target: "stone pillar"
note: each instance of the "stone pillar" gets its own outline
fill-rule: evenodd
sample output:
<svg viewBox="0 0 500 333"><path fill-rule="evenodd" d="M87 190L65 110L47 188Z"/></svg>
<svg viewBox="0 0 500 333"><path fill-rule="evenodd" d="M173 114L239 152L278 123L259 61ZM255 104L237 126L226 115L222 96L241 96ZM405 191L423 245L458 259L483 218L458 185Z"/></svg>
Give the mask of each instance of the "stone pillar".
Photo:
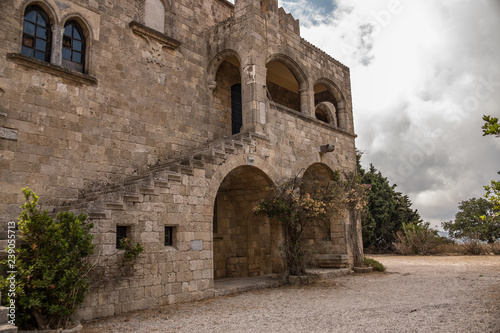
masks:
<svg viewBox="0 0 500 333"><path fill-rule="evenodd" d="M313 116L314 111L313 109L315 108L311 108L310 101L309 93L308 89L301 87L299 91L300 97L300 110L303 114Z"/></svg>
<svg viewBox="0 0 500 333"><path fill-rule="evenodd" d="M342 109L337 110L337 127L346 131L348 130L348 118L347 113L345 110L345 108L340 108Z"/></svg>
<svg viewBox="0 0 500 333"><path fill-rule="evenodd" d="M55 65L62 66L62 44L64 31L64 27L62 27L54 25L53 27L52 25L52 35L51 54L51 58L50 62Z"/></svg>
<svg viewBox="0 0 500 333"><path fill-rule="evenodd" d="M242 67L241 79L242 83L242 119L243 121L242 132L253 130L255 127L258 107L256 98L257 94L256 71L256 64L250 64Z"/></svg>

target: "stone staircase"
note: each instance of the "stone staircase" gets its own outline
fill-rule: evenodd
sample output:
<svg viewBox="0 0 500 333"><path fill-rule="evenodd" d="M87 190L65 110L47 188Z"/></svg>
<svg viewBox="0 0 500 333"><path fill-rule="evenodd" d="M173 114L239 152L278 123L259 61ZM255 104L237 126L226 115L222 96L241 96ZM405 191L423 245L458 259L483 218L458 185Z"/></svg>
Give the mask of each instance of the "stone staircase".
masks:
<svg viewBox="0 0 500 333"><path fill-rule="evenodd" d="M8 323L9 318L8 316L9 312L8 308L4 306L0 306L0 333L17 333L18 329L17 327ZM1 298L1 293L0 295L0 300Z"/></svg>
<svg viewBox="0 0 500 333"><path fill-rule="evenodd" d="M85 210L89 219L110 219L113 211L123 211L128 203L143 202L145 195L159 195L161 187L168 187L173 183L181 183L183 175L193 176L196 169L204 169L207 178L211 177L216 166L223 164L227 158L233 155L255 152L257 144L256 140L268 141L266 137L252 132L247 132L210 142L201 147L186 152L182 155L175 157L164 163L150 167L144 174L129 177L119 183L110 184L94 192L87 192L82 197L56 209L56 211L78 211Z"/></svg>

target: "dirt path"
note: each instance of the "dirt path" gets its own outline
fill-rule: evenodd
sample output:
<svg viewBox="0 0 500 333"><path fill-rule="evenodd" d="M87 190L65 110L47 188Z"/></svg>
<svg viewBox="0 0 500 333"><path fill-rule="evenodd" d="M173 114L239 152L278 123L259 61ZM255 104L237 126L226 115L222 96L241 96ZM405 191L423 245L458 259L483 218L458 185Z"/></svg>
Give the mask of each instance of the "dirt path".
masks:
<svg viewBox="0 0 500 333"><path fill-rule="evenodd" d="M84 323L84 333L113 332L288 332L500 332L500 256L407 257L393 256L371 256L387 266L387 273L355 274L333 279L319 281L313 285L298 287L288 286L205 300L193 303L168 306L92 322Z"/></svg>

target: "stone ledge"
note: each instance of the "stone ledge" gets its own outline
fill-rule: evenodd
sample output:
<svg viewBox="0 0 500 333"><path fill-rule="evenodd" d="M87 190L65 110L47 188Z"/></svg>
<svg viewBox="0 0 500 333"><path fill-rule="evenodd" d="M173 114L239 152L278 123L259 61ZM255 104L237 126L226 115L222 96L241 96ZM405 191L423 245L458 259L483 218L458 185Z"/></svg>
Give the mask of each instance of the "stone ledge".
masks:
<svg viewBox="0 0 500 333"><path fill-rule="evenodd" d="M31 68L37 69L47 73L62 77L69 80L79 83L89 85L96 85L98 82L97 78L89 75L70 70L59 66L17 53L7 53L7 59L17 64L25 66Z"/></svg>
<svg viewBox="0 0 500 333"><path fill-rule="evenodd" d="M136 21L130 21L129 26L133 32L141 36L147 38L145 39L151 38L168 48L174 50L178 48L181 44L181 42L162 33L144 25Z"/></svg>
<svg viewBox="0 0 500 333"><path fill-rule="evenodd" d="M306 115L302 113L279 104L274 102L270 102L270 106L276 110L282 112L286 113L295 117L322 127L330 130L336 132L355 138L357 137L357 135L346 131L336 127L332 125Z"/></svg>

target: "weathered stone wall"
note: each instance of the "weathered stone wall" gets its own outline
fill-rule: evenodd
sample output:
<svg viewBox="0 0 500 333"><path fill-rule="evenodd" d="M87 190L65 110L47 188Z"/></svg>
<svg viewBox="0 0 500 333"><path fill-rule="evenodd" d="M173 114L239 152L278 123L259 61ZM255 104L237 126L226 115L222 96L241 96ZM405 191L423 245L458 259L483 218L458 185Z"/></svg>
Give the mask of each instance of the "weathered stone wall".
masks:
<svg viewBox="0 0 500 333"><path fill-rule="evenodd" d="M81 319L90 319L158 305L199 299L214 296L214 277L251 276L283 272L283 265L279 254L280 226L275 222L253 216L251 210L265 195L267 187L286 177L300 175L313 164L320 164L324 169L354 171L356 166L349 69L300 38L298 23L292 16L277 8L277 1L237 0L234 6L222 0L191 1L179 0L168 3L173 26L165 35L141 25L141 1L67 0L38 0L56 26L75 16L80 18L88 37L86 73L72 72L55 63L43 63L19 55L22 32L23 11L30 1L9 0L0 2L0 96L1 127L12 132L8 139L0 137L0 222L15 220L21 203L21 187L29 186L41 197L43 208L85 209L94 223L96 249L101 256L103 284L92 289L78 315ZM290 70L300 85L297 111L268 101L266 89L266 63L279 61ZM347 125L344 129L314 119L314 86L318 81L329 88ZM146 250L135 263L122 266L123 250L116 250L116 226L127 226L128 237L144 244ZM243 126L241 135L231 136L230 86L238 81L242 84ZM346 221L336 221L331 230L331 252L348 253ZM165 226L174 227L174 245L164 246ZM336 148L333 153L319 154L319 145L334 144ZM215 197L218 201L217 233L213 233Z"/></svg>

